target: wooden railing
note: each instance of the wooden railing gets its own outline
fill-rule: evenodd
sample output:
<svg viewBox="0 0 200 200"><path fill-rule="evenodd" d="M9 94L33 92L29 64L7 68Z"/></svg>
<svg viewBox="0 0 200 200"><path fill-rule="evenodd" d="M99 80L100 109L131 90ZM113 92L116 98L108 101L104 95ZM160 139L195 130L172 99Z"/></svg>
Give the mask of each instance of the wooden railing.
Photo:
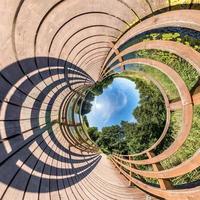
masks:
<svg viewBox="0 0 200 200"><path fill-rule="evenodd" d="M190 186L189 182L188 186L182 189L172 184L171 179L177 177L182 176L196 169L200 166L200 155L199 150L193 154L190 158L186 160L182 163L169 169L164 169L161 162L165 160L177 152L182 146L189 136L192 125L193 113L193 105L200 105L200 93L194 93L190 92L179 74L169 66L161 62L145 58L123 59L127 54L142 50L146 50L155 49L161 51L166 51L175 54L191 64L196 71L200 74L200 53L191 47L174 41L165 41L161 40L147 41L140 42L130 46L121 51L117 50L122 45L139 34L154 28L160 28L168 26L180 26L200 31L200 26L197 18L200 17L200 11L194 10L191 11L187 10L180 10L161 14L143 21L126 32L115 44L109 54L105 62L101 72L101 77L102 79L111 73L113 70L122 66L126 69L126 65L133 64L140 64L147 65L160 71L166 75L174 84L179 94L180 101L171 102L165 97L165 103L169 117L171 112L178 110L182 110L182 119L181 130L175 139L175 140L168 148L158 155L155 154L156 147L162 142L166 135L169 127L170 117L167 118L166 127L158 140L149 148L141 152L130 155L124 155L112 154L111 159L114 164L124 176L128 179L129 183L137 186L147 192L158 197L171 200L179 200L188 199L197 200L200 195L200 186ZM157 181L158 185L156 186L144 181L149 178ZM151 170L141 170L139 166L151 166ZM166 94L161 83L156 86L161 85L160 90L162 94ZM142 155L148 158L141 160L135 158ZM119 64L114 64L117 60ZM150 78L153 82L153 77Z"/></svg>

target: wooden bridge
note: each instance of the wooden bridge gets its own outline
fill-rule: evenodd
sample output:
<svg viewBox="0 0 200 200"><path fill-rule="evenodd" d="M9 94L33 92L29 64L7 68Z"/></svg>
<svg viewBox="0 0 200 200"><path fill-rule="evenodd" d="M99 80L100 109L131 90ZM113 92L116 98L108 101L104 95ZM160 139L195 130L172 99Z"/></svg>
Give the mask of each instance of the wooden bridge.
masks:
<svg viewBox="0 0 200 200"><path fill-rule="evenodd" d="M193 31L194 35L200 33L200 0L57 0L1 0L0 5L0 199L7 200L65 199L72 200L145 200L156 199L179 200L200 200L200 187L198 181L194 183L188 183L180 187L172 184L171 179L185 175L199 168L200 164L200 154L199 150L182 163L169 169L165 169L161 163L179 150L189 136L193 120L193 107L200 104L200 94L197 86L193 91L189 89L179 73L163 62L146 58L137 58L125 59L128 54L141 50L157 50L172 53L188 62L200 74L200 54L193 46L170 40L143 40L138 42L135 38L156 29L173 27L183 28ZM160 137L153 146L137 154L131 155L122 155L114 154L109 157L100 153L98 148L90 138L83 125L81 116L74 111L80 110L79 100L83 101L88 89L97 81L101 81L110 74L126 70L130 64L147 65L162 72L174 83L179 94L179 99L174 102L170 101L161 83L154 78L147 76L160 90L164 98L167 112L167 118L165 127ZM154 151L166 136L170 123L171 111L182 110L181 131L170 146L160 154L156 155ZM156 179L157 185L149 184L144 178ZM152 166L152 171L141 170L138 166L147 166ZM145 159L136 159L142 155Z"/></svg>

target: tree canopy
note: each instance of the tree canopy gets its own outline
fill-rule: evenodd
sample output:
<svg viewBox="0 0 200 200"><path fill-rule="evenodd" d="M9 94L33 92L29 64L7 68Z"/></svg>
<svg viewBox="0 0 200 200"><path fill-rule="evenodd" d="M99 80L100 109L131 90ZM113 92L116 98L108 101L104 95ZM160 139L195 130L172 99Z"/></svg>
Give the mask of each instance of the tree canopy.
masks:
<svg viewBox="0 0 200 200"><path fill-rule="evenodd" d="M131 153L137 153L151 146L160 136L163 130L165 123L166 117L166 113L164 101L162 96L160 92L157 87L150 82L139 78L135 78L134 81L138 90L139 88L140 96L140 101L138 107L132 112L137 122L133 123L122 121L120 125L116 125L108 127L104 127L101 131L98 131L97 128L89 128L88 132L91 137L97 144L102 150L104 152L109 154L113 152L113 151L124 154Z"/></svg>
<svg viewBox="0 0 200 200"><path fill-rule="evenodd" d="M90 112L92 108L92 103L90 102L94 101L96 95L97 96L98 96L102 94L104 89L108 87L111 83L112 85L113 80L113 76L110 76L108 77L102 81L100 82L96 82L95 84L90 90L85 97L85 98L82 105L81 111L81 115L85 115L89 113ZM77 103L81 104L81 100L80 102Z"/></svg>

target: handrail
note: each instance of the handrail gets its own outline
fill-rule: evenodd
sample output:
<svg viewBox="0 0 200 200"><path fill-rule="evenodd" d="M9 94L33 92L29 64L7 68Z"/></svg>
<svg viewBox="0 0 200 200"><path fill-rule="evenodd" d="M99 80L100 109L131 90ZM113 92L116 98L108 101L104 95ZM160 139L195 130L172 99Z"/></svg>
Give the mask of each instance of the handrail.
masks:
<svg viewBox="0 0 200 200"><path fill-rule="evenodd" d="M196 10L175 10L177 11L173 11L165 13L160 14L147 19L141 22L135 26L133 27L122 36L115 44L114 48L112 48L103 64L102 69L103 70L105 70L108 61L114 52L114 49L118 49L119 47L130 39L137 35L146 31L158 28L165 27L173 26L174 27L180 26L182 27L191 28L195 30L200 31L199 19L200 17L200 11ZM103 71L100 73L103 74Z"/></svg>

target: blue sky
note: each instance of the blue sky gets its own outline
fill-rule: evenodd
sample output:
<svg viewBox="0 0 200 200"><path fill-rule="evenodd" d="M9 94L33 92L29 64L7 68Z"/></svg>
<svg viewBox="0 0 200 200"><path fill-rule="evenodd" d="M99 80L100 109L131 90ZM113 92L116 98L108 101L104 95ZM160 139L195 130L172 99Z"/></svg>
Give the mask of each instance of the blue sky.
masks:
<svg viewBox="0 0 200 200"><path fill-rule="evenodd" d="M136 121L133 115L132 114L133 109L137 107L140 99L139 95L139 91L134 87L136 87L135 83L125 78L115 78L112 84L107 87L109 88L104 89L103 94L99 96L96 96L94 101L92 103L93 105L91 111L87 116L89 123L90 127L97 127L101 131L102 127L114 125L119 124L122 120L132 122Z"/></svg>

